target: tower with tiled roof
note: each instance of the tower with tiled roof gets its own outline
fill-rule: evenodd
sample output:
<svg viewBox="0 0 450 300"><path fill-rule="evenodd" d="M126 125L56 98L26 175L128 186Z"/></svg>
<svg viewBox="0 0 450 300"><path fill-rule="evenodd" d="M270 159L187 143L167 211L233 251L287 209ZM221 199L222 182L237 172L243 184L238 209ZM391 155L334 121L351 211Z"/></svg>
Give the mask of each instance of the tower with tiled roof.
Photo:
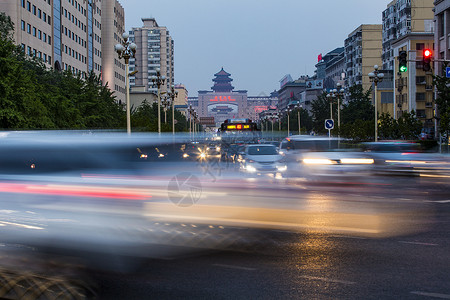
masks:
<svg viewBox="0 0 450 300"><path fill-rule="evenodd" d="M235 88L230 84L233 79L230 78L231 74L224 71L223 66L222 68L218 73L214 74L215 78L211 80L214 82L214 86L211 89L215 92L225 93L230 92Z"/></svg>

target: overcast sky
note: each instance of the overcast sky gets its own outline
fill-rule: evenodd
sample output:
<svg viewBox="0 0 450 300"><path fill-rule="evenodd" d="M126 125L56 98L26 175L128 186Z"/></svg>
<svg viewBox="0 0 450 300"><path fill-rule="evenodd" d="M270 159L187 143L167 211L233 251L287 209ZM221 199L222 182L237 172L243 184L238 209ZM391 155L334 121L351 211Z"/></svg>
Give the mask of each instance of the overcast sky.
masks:
<svg viewBox="0 0 450 300"><path fill-rule="evenodd" d="M248 96L256 96L263 92L267 94L279 88L279 80L288 73L295 79L302 75L313 75L318 56L344 45L344 39L361 24L381 24L381 14L391 0L232 0L119 0L125 10L126 30L142 26L141 18L154 17L159 25L167 27L175 43L175 83L185 84L190 96L197 96L197 90L211 90L213 75L223 67L231 76L235 89L248 90Z"/></svg>

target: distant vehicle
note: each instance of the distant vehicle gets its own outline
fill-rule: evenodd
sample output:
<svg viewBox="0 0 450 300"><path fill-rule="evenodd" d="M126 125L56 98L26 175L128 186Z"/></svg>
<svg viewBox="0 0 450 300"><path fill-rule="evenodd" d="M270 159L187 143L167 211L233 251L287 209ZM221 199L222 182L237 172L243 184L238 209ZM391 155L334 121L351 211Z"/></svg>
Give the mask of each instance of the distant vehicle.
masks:
<svg viewBox="0 0 450 300"><path fill-rule="evenodd" d="M286 171L287 167L283 160L283 156L280 155L277 149L274 145L266 144L260 144L258 145L250 145L246 146L242 154L241 169L244 172L252 174L259 174L270 173L274 174L281 173Z"/></svg>
<svg viewBox="0 0 450 300"><path fill-rule="evenodd" d="M321 136L297 135L286 138L281 142L280 151L285 157L288 164L288 168L287 177L305 179L309 181L330 182L341 182L359 180L364 180L364 175L370 175L373 167L374 161L370 156L344 139L332 138Z"/></svg>
<svg viewBox="0 0 450 300"><path fill-rule="evenodd" d="M253 122L249 119L228 119L223 123L222 123L218 131L218 133L221 138L221 149L223 154L222 159L235 162L239 153L235 150L241 146L249 144L258 144L261 138L261 133L256 123Z"/></svg>
<svg viewBox="0 0 450 300"><path fill-rule="evenodd" d="M376 168L374 170L374 174L379 175L402 176L412 176L416 177L421 176L421 173L434 173L440 170L447 174L449 169L448 164L448 159L439 154L423 152L420 147L419 143L407 141L401 141L394 140L392 141L384 141L364 143L362 145L363 150L374 160Z"/></svg>

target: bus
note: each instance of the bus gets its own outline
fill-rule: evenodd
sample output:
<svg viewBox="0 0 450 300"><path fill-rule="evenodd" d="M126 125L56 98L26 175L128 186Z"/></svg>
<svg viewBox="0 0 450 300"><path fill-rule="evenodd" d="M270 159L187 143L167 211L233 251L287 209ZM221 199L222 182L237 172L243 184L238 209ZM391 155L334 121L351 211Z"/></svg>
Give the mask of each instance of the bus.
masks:
<svg viewBox="0 0 450 300"><path fill-rule="evenodd" d="M224 158L230 159L232 160L238 153L242 146L246 144L250 144L259 143L261 137L261 133L256 123L253 122L249 119L227 119L221 125L218 130L218 134L221 139L221 145L222 151Z"/></svg>

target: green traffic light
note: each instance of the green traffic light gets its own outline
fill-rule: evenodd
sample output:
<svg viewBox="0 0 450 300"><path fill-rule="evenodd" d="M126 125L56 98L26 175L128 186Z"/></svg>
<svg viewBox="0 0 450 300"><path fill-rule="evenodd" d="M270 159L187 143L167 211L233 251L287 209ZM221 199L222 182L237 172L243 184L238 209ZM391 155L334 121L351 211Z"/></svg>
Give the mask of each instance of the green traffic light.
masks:
<svg viewBox="0 0 450 300"><path fill-rule="evenodd" d="M399 70L401 71L399 72L406 72L407 71L407 67L405 66L400 66Z"/></svg>

